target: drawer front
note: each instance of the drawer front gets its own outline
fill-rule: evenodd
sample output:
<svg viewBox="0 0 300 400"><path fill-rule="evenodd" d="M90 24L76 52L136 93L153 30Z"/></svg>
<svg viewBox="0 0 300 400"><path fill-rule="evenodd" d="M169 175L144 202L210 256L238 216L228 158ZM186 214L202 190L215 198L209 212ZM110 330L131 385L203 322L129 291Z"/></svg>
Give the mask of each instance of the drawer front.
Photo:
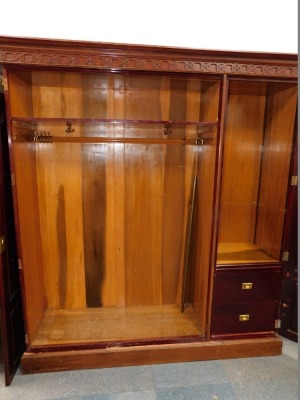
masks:
<svg viewBox="0 0 300 400"><path fill-rule="evenodd" d="M276 302L256 303L235 304L225 304L221 305L217 304L213 306L212 315L211 332L212 336L215 335L241 334L261 332L270 332L275 330L275 321L277 304Z"/></svg>
<svg viewBox="0 0 300 400"><path fill-rule="evenodd" d="M239 303L269 301L276 301L279 295L281 278L281 268L261 268L253 269L249 268L245 270L232 269L220 270L216 272L214 288L213 304Z"/></svg>

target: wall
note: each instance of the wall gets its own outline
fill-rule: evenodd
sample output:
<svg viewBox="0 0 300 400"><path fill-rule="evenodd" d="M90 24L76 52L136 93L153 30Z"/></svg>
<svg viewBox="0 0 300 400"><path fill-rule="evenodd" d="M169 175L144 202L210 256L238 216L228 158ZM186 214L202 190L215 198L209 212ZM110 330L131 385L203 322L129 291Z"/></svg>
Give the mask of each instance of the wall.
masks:
<svg viewBox="0 0 300 400"><path fill-rule="evenodd" d="M254 0L250 1L234 0L151 0L145 1L129 0L125 1L119 0L102 1L96 0L75 1L71 0L52 0L47 2L34 0L17 0L15 1L3 1L1 7L0 35L82 40L124 43L145 44L223 50L236 50L293 53L297 53L297 25L298 7L297 0Z"/></svg>

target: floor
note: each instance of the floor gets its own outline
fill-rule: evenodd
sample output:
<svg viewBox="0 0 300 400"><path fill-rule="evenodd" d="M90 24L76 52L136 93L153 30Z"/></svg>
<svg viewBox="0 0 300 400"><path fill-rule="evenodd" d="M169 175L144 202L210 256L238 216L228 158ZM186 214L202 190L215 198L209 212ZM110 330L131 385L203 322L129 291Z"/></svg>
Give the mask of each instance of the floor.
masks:
<svg viewBox="0 0 300 400"><path fill-rule="evenodd" d="M0 363L0 400L7 400L64 400L191 400L298 400L298 344L283 338L283 352L282 356L211 361L145 366L117 368L24 375L18 371L10 387L5 387L4 380L3 365Z"/></svg>

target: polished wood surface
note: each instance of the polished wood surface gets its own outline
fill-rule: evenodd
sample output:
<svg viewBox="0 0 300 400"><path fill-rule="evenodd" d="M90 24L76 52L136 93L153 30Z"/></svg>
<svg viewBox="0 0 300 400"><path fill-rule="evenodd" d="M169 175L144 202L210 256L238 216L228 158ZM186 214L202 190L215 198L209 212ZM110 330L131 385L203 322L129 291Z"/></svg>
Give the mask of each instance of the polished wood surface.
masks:
<svg viewBox="0 0 300 400"><path fill-rule="evenodd" d="M45 329L45 342L24 355L24 372L150 363L280 354L281 342L274 337L257 341L255 337L274 335L273 324L276 312L267 309L265 321L261 312L248 330L233 329L232 313L242 304L260 311L260 301L254 306L249 298L245 303L237 296L234 308L222 300L222 284L219 293L220 304L213 303L214 265L217 242L217 223L221 223L219 234L220 253L216 271L233 268L234 272L279 267L280 245L286 193L281 187L289 187L287 175L291 146L291 134L296 106L297 55L224 52L114 44L0 37L0 62L8 76L4 81L9 118L9 147L15 182L13 189L26 326L28 352L39 326L51 313L59 314L58 329ZM90 318L73 330L72 343L54 344L48 353L49 341L61 335L63 314L68 314L69 327L83 313L102 314L101 323L108 326L106 340L111 346L118 330L111 320L136 308L142 311L138 318L126 315L126 321L133 321L148 345L136 344L134 335L120 347L97 350L98 331L96 325L89 331ZM168 328L163 328L150 345L143 329L146 310L153 308L150 321L172 321L173 331L184 325L182 313L178 318L166 309L180 307L185 268L187 272L186 311L193 311L186 324L196 323L199 335L173 336L170 346ZM198 182L195 197L189 263L184 266L192 183L196 177ZM213 342L210 333L210 320L216 317L223 328L229 326L227 333L218 333L224 341ZM224 284L227 288L240 277L235 275ZM260 282L273 285L267 274ZM230 341L239 335L252 340ZM46 131L53 137L53 143L47 143ZM221 182L224 190L219 197ZM87 335L95 333L96 339Z"/></svg>
<svg viewBox="0 0 300 400"><path fill-rule="evenodd" d="M221 243L252 242L254 241L255 231L257 199L259 188L259 181L261 157L261 147L263 143L264 113L266 99L262 96L238 95L233 94L229 97L227 125L225 136L224 155L222 179L222 189L220 223L219 240Z"/></svg>
<svg viewBox="0 0 300 400"><path fill-rule="evenodd" d="M186 301L192 303L201 326L205 327L207 302L210 241L213 198L216 130L198 128L192 121L217 123L220 85L218 80L191 78L153 76L94 74L35 71L30 76L22 70L11 74L10 84L13 88L23 78L23 89L18 100L11 99L14 121L12 125L14 139L35 130L45 132L50 131L54 138L66 138L61 142L45 143L41 142L29 143L16 140L14 146L27 154L18 153L16 162L21 164L23 157L32 157L34 169L31 174L36 183L32 194L38 201L38 214L26 218L38 218L46 298L48 310L72 309L96 307L151 306L179 304L181 300L186 234L191 188L194 177L198 175L202 183L197 192L197 218L194 230L193 259L189 275L189 291ZM184 146L182 140L195 141L200 135L213 141L206 146ZM120 143L91 143L84 137L98 140L99 136L113 140L120 139ZM33 102L26 112L19 111L22 98ZM139 120L138 124L102 123L114 119L128 121ZM168 132L164 132L161 121L175 121ZM70 133L65 131L68 118L76 119ZM18 201L25 195L25 186L18 185L19 194ZM157 125L144 123L140 121L158 121ZM138 141L127 144L126 139ZM94 119L93 123L81 123ZM19 168L15 173L21 177ZM81 139L77 143L71 139Z"/></svg>
<svg viewBox="0 0 300 400"><path fill-rule="evenodd" d="M258 213L256 243L273 257L279 259L280 255L282 234L286 203L286 196L289 183L288 181L289 177L290 159L293 141L294 127L297 104L297 86L287 87L283 84L278 91L269 95L266 122L266 128L264 150L264 156L262 165L261 180L261 187Z"/></svg>
<svg viewBox="0 0 300 400"><path fill-rule="evenodd" d="M212 310L213 316L211 326L211 333L212 337L224 337L236 334L244 335L256 333L258 334L275 335L275 321L277 305L276 301L252 303L250 302L244 303L222 304L214 304ZM245 316L248 320L241 320L241 316Z"/></svg>
<svg viewBox="0 0 300 400"><path fill-rule="evenodd" d="M293 135L296 104L296 85L280 82L273 83L241 81L234 80L230 83L227 122L225 134L224 157L223 166L218 255L217 263L252 262L260 262L279 261L280 257L282 231L284 218L289 169Z"/></svg>
<svg viewBox="0 0 300 400"><path fill-rule="evenodd" d="M277 260L268 254L265 250L261 248L257 245L252 243L219 243L218 248L217 261L217 265L225 265L238 264L245 263L243 264L254 263L271 263Z"/></svg>
<svg viewBox="0 0 300 400"><path fill-rule="evenodd" d="M122 70L126 71L131 70L140 71L178 73L225 74L256 77L296 78L298 73L297 62L297 54L288 54L205 50L158 46L151 46L92 42L10 37L0 36L1 51L0 56L0 63L6 65L20 65L51 68L74 68L89 69L93 68L116 71Z"/></svg>
<svg viewBox="0 0 300 400"><path fill-rule="evenodd" d="M233 267L225 267L217 270L215 276L213 304L250 303L259 303L265 301L277 301L279 297L281 281L281 276L282 272L280 267L272 265L269 266L263 265L247 267L242 267L241 265Z"/></svg>
<svg viewBox="0 0 300 400"><path fill-rule="evenodd" d="M213 219L215 195L214 190L216 168L216 154L217 150L215 141L214 145L202 146L197 153L197 174L198 180L196 202L196 210L195 225L193 233L196 239L192 245L193 266L191 270L190 284L191 298L196 313L203 327L207 322L207 309L209 305L208 297L209 295L209 277L212 266L211 263L211 243L213 232ZM219 111L216 107L220 94L220 88L217 84L209 88L206 94L205 99L200 110L203 117L209 120Z"/></svg>
<svg viewBox="0 0 300 400"><path fill-rule="evenodd" d="M116 308L108 307L83 309L63 310L57 310L47 311L37 334L31 344L31 348L57 345L76 344L93 344L109 343L115 341L136 341L148 339L152 339L157 340L167 338L176 338L192 336L204 337L192 307L187 307L183 314L178 306L166 305L162 306L137 306Z"/></svg>
<svg viewBox="0 0 300 400"><path fill-rule="evenodd" d="M22 253L19 253L21 271L25 293L24 303L26 310L24 317L26 322L28 341L32 340L44 314L46 307L46 300L44 284L44 269L41 242L41 228L39 216L39 204L37 194L37 190L36 163L34 145L30 144L22 145L17 144L13 150L15 174L15 181L18 206L20 242Z"/></svg>

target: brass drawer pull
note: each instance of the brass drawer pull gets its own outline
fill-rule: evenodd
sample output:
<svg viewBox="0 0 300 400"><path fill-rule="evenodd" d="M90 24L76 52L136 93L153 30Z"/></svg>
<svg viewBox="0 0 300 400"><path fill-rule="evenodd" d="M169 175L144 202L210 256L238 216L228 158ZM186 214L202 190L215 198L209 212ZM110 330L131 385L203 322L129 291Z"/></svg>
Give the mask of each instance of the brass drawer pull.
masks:
<svg viewBox="0 0 300 400"><path fill-rule="evenodd" d="M245 282L243 283L242 284L242 289L244 290L248 290L252 289L252 282Z"/></svg>
<svg viewBox="0 0 300 400"><path fill-rule="evenodd" d="M239 315L239 321L243 322L244 321L249 321L250 317L250 315L248 314L242 314L244 315Z"/></svg>

